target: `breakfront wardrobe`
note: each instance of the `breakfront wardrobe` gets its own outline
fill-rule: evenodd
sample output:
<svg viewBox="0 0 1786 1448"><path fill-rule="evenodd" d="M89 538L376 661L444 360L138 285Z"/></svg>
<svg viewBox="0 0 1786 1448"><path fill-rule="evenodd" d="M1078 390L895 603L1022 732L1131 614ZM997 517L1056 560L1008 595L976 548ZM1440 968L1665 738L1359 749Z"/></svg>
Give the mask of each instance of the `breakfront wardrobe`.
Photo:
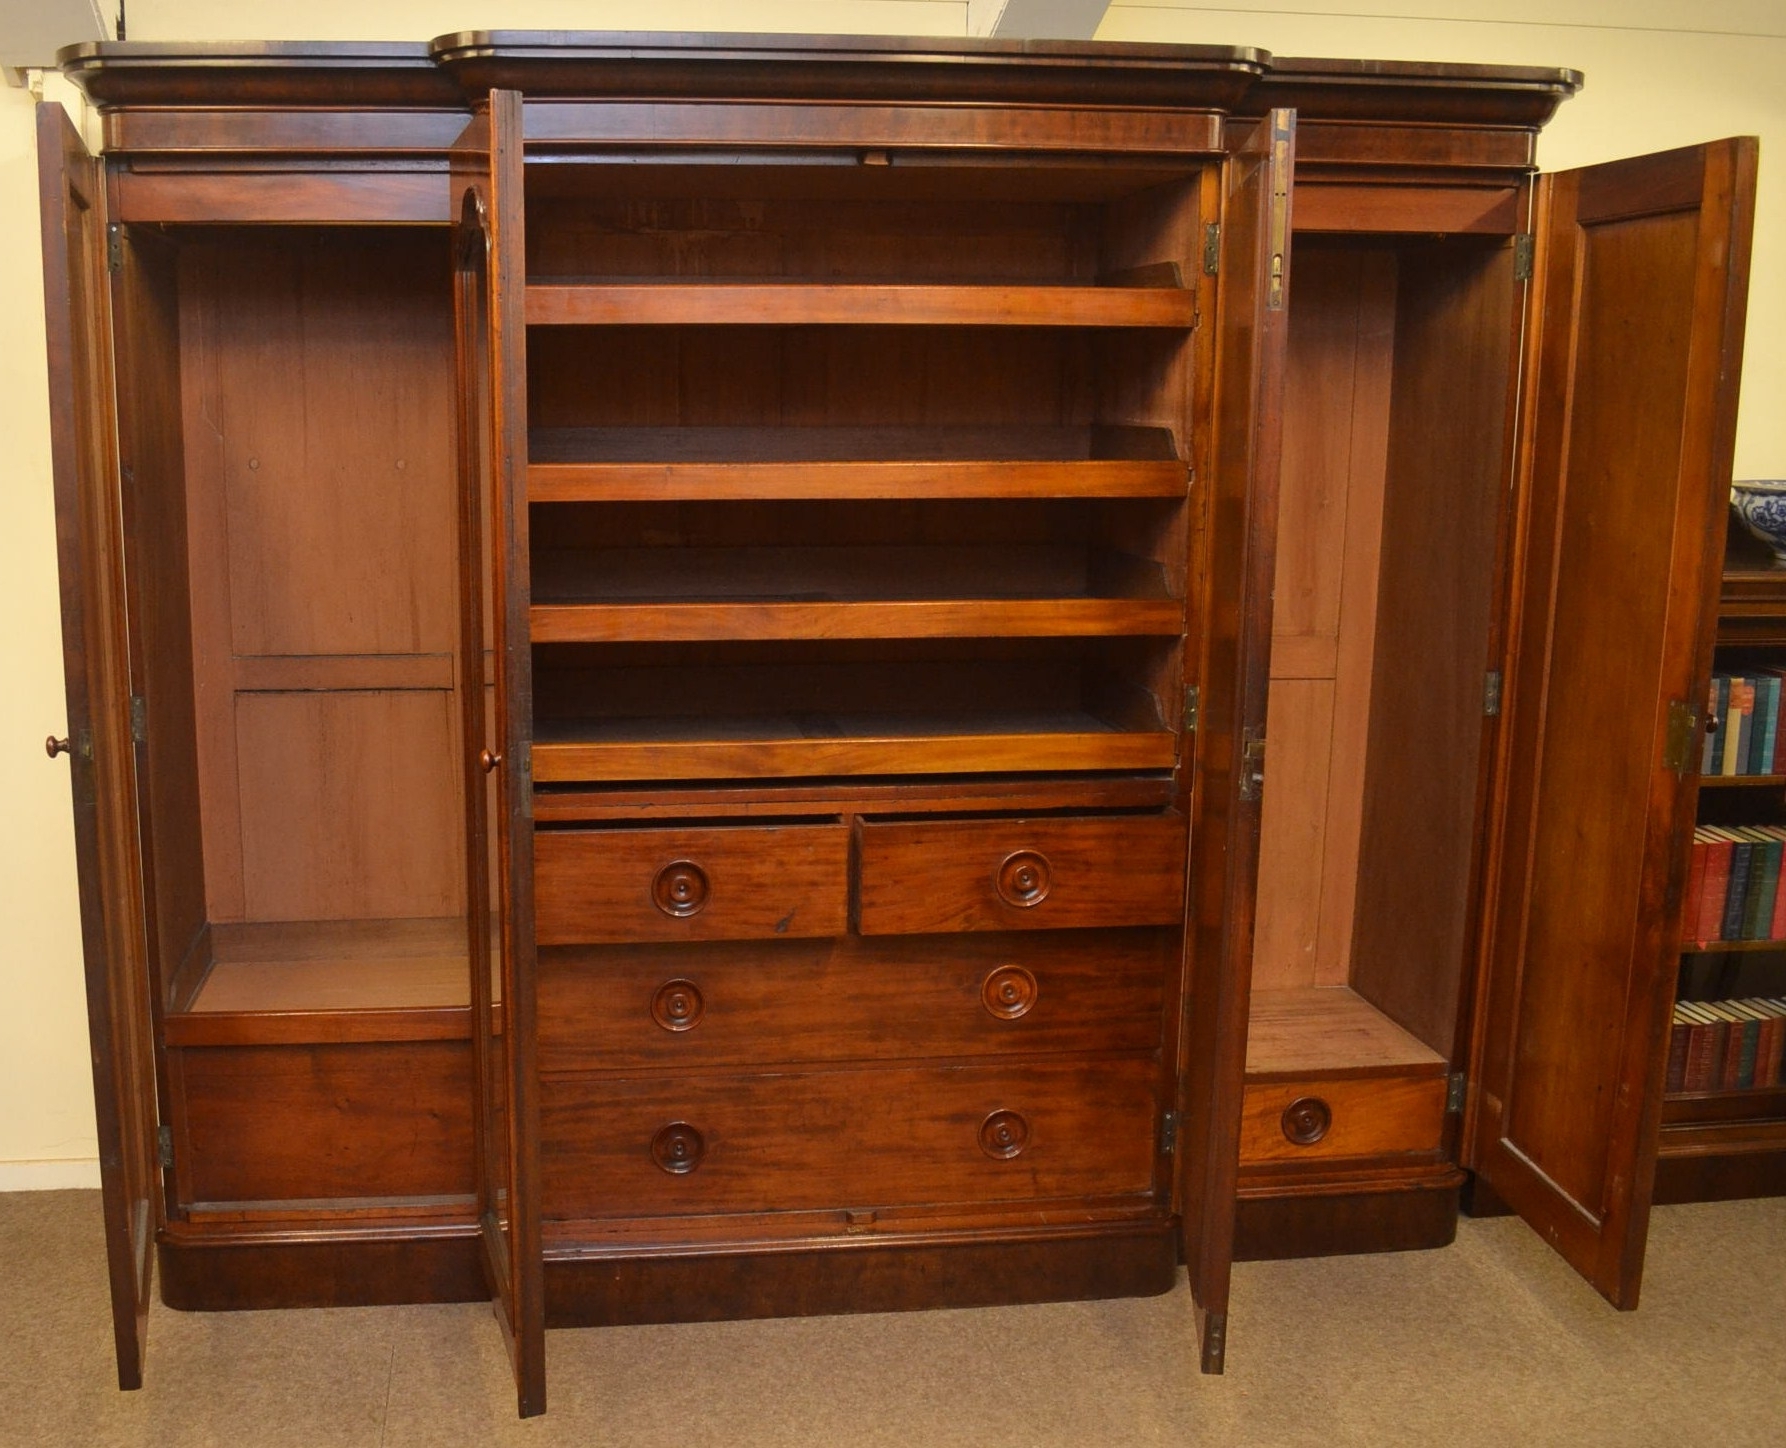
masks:
<svg viewBox="0 0 1786 1448"><path fill-rule="evenodd" d="M150 1278L183 1309L494 1298L526 1413L544 1407L543 1327L1159 1293L1187 1266L1208 1370L1221 1368L1232 1257L1443 1243L1464 1186L1520 1212L1619 1305L1634 1305L1655 1163L1675 938L1718 579L1756 154L1742 141L1536 178L1535 131L1580 82L1571 71L1281 60L1248 48L470 33L424 45L96 45L62 58L100 113L97 159L53 106L40 119L59 536L72 770L120 1381L139 1382Z"/></svg>

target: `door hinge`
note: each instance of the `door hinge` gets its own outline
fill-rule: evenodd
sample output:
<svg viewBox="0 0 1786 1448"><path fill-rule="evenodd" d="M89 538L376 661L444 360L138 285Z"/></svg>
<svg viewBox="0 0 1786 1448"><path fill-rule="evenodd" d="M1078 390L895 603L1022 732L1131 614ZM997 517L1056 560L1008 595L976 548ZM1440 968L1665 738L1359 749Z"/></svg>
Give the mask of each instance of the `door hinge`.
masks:
<svg viewBox="0 0 1786 1448"><path fill-rule="evenodd" d="M124 258L124 229L121 223L112 223L107 226L107 266L110 273L115 275L122 271Z"/></svg>
<svg viewBox="0 0 1786 1448"><path fill-rule="evenodd" d="M1504 677L1501 670L1491 670L1486 673L1484 691L1484 705L1483 710L1485 717L1497 717L1501 714Z"/></svg>
<svg viewBox="0 0 1786 1448"><path fill-rule="evenodd" d="M1513 238L1514 260L1514 274L1517 281L1529 281L1533 278L1535 265L1535 237L1533 233L1518 233Z"/></svg>
<svg viewBox="0 0 1786 1448"><path fill-rule="evenodd" d="M1261 798L1262 792L1266 741L1262 730L1249 728L1243 732L1241 777L1239 783L1239 798L1244 801L1253 801Z"/></svg>
<svg viewBox="0 0 1786 1448"><path fill-rule="evenodd" d="M1202 262L1203 274L1213 277L1219 274L1221 243L1221 226L1215 222L1205 225Z"/></svg>
<svg viewBox="0 0 1786 1448"><path fill-rule="evenodd" d="M1200 687L1196 685L1188 685L1185 690L1184 700L1183 727L1185 733L1195 733L1198 729L1200 705Z"/></svg>
<svg viewBox="0 0 1786 1448"><path fill-rule="evenodd" d="M1462 1112L1466 1103L1467 1079L1463 1073L1453 1073L1449 1077L1447 1085L1446 1114L1458 1114Z"/></svg>
<svg viewBox="0 0 1786 1448"><path fill-rule="evenodd" d="M1162 1115L1160 1127L1160 1142L1159 1149L1161 1154L1171 1154L1176 1151L1179 1123L1179 1114L1175 1111L1168 1111Z"/></svg>
<svg viewBox="0 0 1786 1448"><path fill-rule="evenodd" d="M1290 133L1287 125L1280 123L1284 113L1279 112L1280 121L1274 125L1273 142L1272 194L1269 205L1270 260L1266 302L1267 310L1282 310L1285 304L1285 287L1290 247L1289 231Z"/></svg>
<svg viewBox="0 0 1786 1448"><path fill-rule="evenodd" d="M171 1169L174 1165L174 1154L173 1135L171 1126L163 1124L157 1128L157 1152L159 1164L163 1169Z"/></svg>
<svg viewBox="0 0 1786 1448"><path fill-rule="evenodd" d="M146 701L143 696L131 695L129 707L131 736L135 744L144 745L147 741Z"/></svg>
<svg viewBox="0 0 1786 1448"><path fill-rule="evenodd" d="M1670 700L1663 760L1664 767L1683 777L1694 754L1694 746L1699 737L1697 713L1681 700Z"/></svg>

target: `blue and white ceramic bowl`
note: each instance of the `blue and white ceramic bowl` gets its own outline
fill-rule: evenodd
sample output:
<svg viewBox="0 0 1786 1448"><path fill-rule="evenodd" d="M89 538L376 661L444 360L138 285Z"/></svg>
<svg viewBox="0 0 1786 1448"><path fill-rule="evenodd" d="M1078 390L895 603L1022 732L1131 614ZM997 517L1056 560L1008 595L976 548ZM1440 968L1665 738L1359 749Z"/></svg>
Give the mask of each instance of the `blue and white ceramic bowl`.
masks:
<svg viewBox="0 0 1786 1448"><path fill-rule="evenodd" d="M1732 483L1731 505L1750 533L1771 549L1777 566L1786 568L1786 479L1778 480L1743 480Z"/></svg>

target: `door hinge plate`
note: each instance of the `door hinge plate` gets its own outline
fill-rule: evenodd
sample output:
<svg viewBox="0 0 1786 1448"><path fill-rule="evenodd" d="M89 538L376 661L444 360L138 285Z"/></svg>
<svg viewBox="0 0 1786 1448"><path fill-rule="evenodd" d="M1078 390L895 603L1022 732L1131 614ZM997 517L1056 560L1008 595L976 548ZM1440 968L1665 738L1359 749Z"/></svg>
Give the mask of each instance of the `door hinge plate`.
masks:
<svg viewBox="0 0 1786 1448"><path fill-rule="evenodd" d="M136 745L144 745L147 741L146 701L143 696L131 695L129 704L131 737Z"/></svg>
<svg viewBox="0 0 1786 1448"><path fill-rule="evenodd" d="M124 256L124 233L123 226L117 222L107 225L107 266L110 273L115 275L122 271Z"/></svg>
<svg viewBox="0 0 1786 1448"><path fill-rule="evenodd" d="M1221 226L1215 222L1205 225L1202 264L1204 274L1212 277L1219 274L1221 243Z"/></svg>
<svg viewBox="0 0 1786 1448"><path fill-rule="evenodd" d="M1663 760L1664 767L1683 777L1694 754L1694 745L1699 737L1697 713L1681 700L1670 700Z"/></svg>
<svg viewBox="0 0 1786 1448"><path fill-rule="evenodd" d="M1517 281L1529 281L1533 278L1535 266L1535 237L1533 233L1518 233L1513 237L1514 257L1514 274Z"/></svg>
<svg viewBox="0 0 1786 1448"><path fill-rule="evenodd" d="M1466 1103L1467 1079L1463 1073L1454 1073L1449 1076L1447 1085L1446 1114L1458 1114L1462 1112Z"/></svg>
<svg viewBox="0 0 1786 1448"><path fill-rule="evenodd" d="M1501 670L1491 670L1486 674L1484 692L1484 706L1483 710L1485 717L1497 717L1501 714L1504 677Z"/></svg>
<svg viewBox="0 0 1786 1448"><path fill-rule="evenodd" d="M1185 690L1184 700L1183 725L1184 732L1188 734L1195 733L1198 729L1200 706L1200 687L1196 685L1188 685Z"/></svg>
<svg viewBox="0 0 1786 1448"><path fill-rule="evenodd" d="M1160 1154L1170 1154L1175 1153L1178 1139L1179 1117L1176 1111L1168 1111L1162 1115L1160 1127Z"/></svg>
<svg viewBox="0 0 1786 1448"><path fill-rule="evenodd" d="M174 1165L174 1153L173 1136L171 1125L159 1125L157 1132L157 1152L159 1164L163 1169L171 1169Z"/></svg>
<svg viewBox="0 0 1786 1448"><path fill-rule="evenodd" d="M1241 777L1239 783L1239 798L1244 801L1254 801L1260 799L1262 795L1266 743L1263 731L1256 728L1249 728L1243 732Z"/></svg>
<svg viewBox="0 0 1786 1448"><path fill-rule="evenodd" d="M1272 144L1273 149L1272 190L1269 206L1269 224L1270 256L1266 303L1267 311L1283 310L1290 245L1289 231L1290 131L1283 118L1288 113L1276 112Z"/></svg>

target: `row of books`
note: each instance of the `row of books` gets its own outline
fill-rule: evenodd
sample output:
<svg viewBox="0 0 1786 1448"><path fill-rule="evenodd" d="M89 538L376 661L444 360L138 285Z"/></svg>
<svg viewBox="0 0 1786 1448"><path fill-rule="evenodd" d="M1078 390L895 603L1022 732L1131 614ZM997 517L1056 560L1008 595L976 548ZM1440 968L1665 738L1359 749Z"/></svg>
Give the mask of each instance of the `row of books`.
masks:
<svg viewBox="0 0 1786 1448"><path fill-rule="evenodd" d="M1667 1070L1667 1090L1692 1092L1747 1089L1786 1085L1786 998L1754 998L1675 1004Z"/></svg>
<svg viewBox="0 0 1786 1448"><path fill-rule="evenodd" d="M1781 729L1783 670L1760 670L1751 675L1714 674L1708 704L1712 726L1706 735L1700 773L1705 776L1786 775L1786 729Z"/></svg>
<svg viewBox="0 0 1786 1448"><path fill-rule="evenodd" d="M1683 933L1687 944L1759 940L1786 940L1786 872L1781 867L1786 854L1786 826L1712 826L1702 825L1695 829L1687 897L1683 918Z"/></svg>

